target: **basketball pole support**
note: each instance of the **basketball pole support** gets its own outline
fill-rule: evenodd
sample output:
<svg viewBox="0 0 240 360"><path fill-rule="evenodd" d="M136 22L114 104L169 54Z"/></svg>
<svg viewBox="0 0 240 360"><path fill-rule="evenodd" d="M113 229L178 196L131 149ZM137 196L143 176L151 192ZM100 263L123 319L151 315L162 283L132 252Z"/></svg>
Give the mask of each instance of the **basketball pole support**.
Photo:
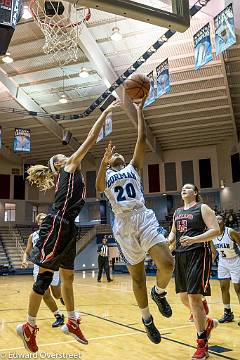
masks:
<svg viewBox="0 0 240 360"><path fill-rule="evenodd" d="M166 11L161 9L155 8L149 5L127 0L103 0L99 1L93 0L81 0L81 5L99 10L104 11L140 21L159 26L166 28L174 29L179 32L184 32L189 28L190 24L189 4L189 0L172 0L172 12Z"/></svg>

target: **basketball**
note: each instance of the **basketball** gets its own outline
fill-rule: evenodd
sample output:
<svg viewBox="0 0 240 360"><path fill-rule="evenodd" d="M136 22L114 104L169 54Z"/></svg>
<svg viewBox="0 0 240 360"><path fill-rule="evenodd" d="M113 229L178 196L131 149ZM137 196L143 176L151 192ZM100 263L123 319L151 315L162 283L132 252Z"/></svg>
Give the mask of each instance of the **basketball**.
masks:
<svg viewBox="0 0 240 360"><path fill-rule="evenodd" d="M130 98L135 99L141 99L148 95L150 88L150 79L146 76L142 74L132 74L124 83L125 92L127 93Z"/></svg>

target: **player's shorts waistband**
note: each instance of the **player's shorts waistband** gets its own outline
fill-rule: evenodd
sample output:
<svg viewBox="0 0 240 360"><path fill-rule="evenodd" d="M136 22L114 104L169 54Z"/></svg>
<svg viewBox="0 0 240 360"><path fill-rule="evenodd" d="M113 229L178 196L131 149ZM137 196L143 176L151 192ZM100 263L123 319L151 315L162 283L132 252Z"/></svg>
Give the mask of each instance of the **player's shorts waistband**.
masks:
<svg viewBox="0 0 240 360"><path fill-rule="evenodd" d="M123 209L121 213L119 213L115 214L115 217L123 217L139 213L144 212L146 210L150 210L144 206L141 207L129 209Z"/></svg>

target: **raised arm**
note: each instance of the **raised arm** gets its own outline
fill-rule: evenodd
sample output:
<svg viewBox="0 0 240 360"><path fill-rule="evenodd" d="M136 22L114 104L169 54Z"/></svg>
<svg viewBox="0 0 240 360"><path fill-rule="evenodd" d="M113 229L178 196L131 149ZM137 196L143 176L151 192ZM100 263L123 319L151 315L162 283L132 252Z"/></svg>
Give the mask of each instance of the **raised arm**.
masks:
<svg viewBox="0 0 240 360"><path fill-rule="evenodd" d="M99 192L104 192L106 185L106 173L107 167L112 156L115 150L115 148L110 142L105 150L105 152L102 160L100 166L96 179L96 190Z"/></svg>
<svg viewBox="0 0 240 360"><path fill-rule="evenodd" d="M120 104L119 101L117 101L113 103L105 110L104 110L100 117L97 120L88 134L87 138L86 139L76 152L68 159L65 166L65 170L68 172L73 172L80 164L82 160L85 156L87 153L96 142L98 136L105 121L108 114L117 108L119 108Z"/></svg>
<svg viewBox="0 0 240 360"><path fill-rule="evenodd" d="M29 255L33 247L32 242L32 233L28 238L27 245L25 251L23 255L21 266L22 268L26 268L28 267L28 263L27 258Z"/></svg>
<svg viewBox="0 0 240 360"><path fill-rule="evenodd" d="M134 103L137 112L138 122L138 134L137 141L135 147L133 158L131 161L131 163L135 168L140 169L142 168L143 164L145 147L146 139L146 127L143 112L143 106L145 101L145 97L139 104Z"/></svg>

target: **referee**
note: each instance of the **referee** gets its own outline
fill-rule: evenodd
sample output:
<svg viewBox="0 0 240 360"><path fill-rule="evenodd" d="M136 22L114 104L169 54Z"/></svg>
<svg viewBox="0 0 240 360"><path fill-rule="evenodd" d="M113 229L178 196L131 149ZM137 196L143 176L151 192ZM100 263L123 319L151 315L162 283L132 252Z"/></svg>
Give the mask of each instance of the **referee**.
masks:
<svg viewBox="0 0 240 360"><path fill-rule="evenodd" d="M98 246L98 251L97 249L98 257L98 274L97 281L101 283L101 279L103 270L104 268L106 275L108 283L109 282L113 281L110 277L109 257L109 251L106 239L102 239L102 244Z"/></svg>

